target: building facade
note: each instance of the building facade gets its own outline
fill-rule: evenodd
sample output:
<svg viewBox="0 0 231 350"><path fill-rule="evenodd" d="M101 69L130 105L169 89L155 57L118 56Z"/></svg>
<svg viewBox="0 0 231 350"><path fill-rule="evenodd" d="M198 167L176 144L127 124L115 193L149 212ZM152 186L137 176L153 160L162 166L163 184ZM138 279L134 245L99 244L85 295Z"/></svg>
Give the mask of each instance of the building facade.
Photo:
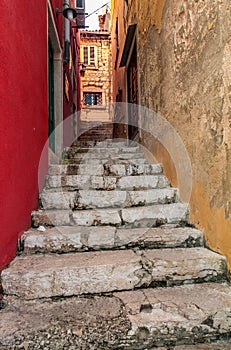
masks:
<svg viewBox="0 0 231 350"><path fill-rule="evenodd" d="M112 116L110 112L112 100L112 87L111 54L111 37L109 31L103 30L98 31L81 31L81 63L84 65L85 73L83 77L81 77L81 99L82 105L81 116L81 120L86 121L110 121Z"/></svg>
<svg viewBox="0 0 231 350"><path fill-rule="evenodd" d="M212 249L225 255L231 264L231 154L230 100L231 82L231 41L231 6L230 1L208 0L203 1L163 0L112 0L112 27L113 82L113 91L114 101L134 102L146 107L169 122L185 146L191 163L193 177L190 201L190 222L204 230L207 243ZM177 170L170 153L164 145L144 130L151 129L155 122L154 118L145 128L143 115L138 115L139 137L141 141L164 166L165 171L174 186L180 185ZM132 73L135 80L134 86L128 82ZM131 90L136 99L131 99ZM124 123L122 118L119 123ZM177 166L181 164L179 159Z"/></svg>
<svg viewBox="0 0 231 350"><path fill-rule="evenodd" d="M1 103L1 123L0 134L1 156L1 178L0 195L1 225L0 258L0 270L15 256L18 238L31 224L31 211L38 207L38 172L40 167L40 180L42 186L48 165L48 151L49 147L58 155L62 152L63 138L63 129L49 140L47 144L48 137L63 120L80 108L79 59L79 39L78 28L71 29L70 40L70 56L66 58L65 31L65 21L62 14L58 14L56 9L62 10L63 0L42 0L38 3L27 0L20 0L10 1L2 0L0 6L0 15L1 45L0 55L1 61L1 80L0 85ZM75 1L71 1L69 5L76 7ZM43 151L43 160L41 164L41 155ZM69 132L74 133L73 129Z"/></svg>

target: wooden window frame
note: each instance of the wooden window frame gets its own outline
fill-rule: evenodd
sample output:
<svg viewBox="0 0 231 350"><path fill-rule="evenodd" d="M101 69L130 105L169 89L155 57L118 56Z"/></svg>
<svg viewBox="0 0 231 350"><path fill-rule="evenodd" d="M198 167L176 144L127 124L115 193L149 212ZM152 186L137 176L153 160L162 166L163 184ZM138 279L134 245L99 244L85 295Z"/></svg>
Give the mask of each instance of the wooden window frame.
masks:
<svg viewBox="0 0 231 350"><path fill-rule="evenodd" d="M82 62L88 67L86 68L91 68L93 69L98 68L98 47L95 45L83 45L82 49L82 53L81 62ZM92 54L92 50L94 50L93 58L92 56L91 58ZM87 59L86 58L87 55ZM86 53L87 51L87 54Z"/></svg>

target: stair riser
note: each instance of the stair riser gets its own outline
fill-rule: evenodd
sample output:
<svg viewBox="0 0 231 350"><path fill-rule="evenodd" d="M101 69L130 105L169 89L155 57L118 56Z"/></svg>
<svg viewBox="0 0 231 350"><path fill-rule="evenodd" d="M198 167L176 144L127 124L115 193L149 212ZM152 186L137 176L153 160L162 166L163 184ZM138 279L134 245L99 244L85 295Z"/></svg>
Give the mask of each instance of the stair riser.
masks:
<svg viewBox="0 0 231 350"><path fill-rule="evenodd" d="M107 148L113 148L118 147L120 148L128 146L128 145L127 141L112 141L114 140L108 141L110 139L105 140L101 142L96 142L95 140L91 140L86 142L87 141L82 141L78 139L77 141L73 143L73 146L76 147L85 147L85 145L92 147Z"/></svg>
<svg viewBox="0 0 231 350"><path fill-rule="evenodd" d="M49 172L50 176L56 176L60 175L64 176L75 175L79 174L80 175L96 175L101 176L105 175L112 176L120 176L118 177L124 176L147 175L158 175L162 173L162 169L161 165L157 164L150 165L148 164L138 166L134 165L113 164L111 165L97 165L93 167L88 165L54 165L49 168Z"/></svg>
<svg viewBox="0 0 231 350"><path fill-rule="evenodd" d="M57 256L47 256L21 257L11 264L9 269L5 270L2 275L2 282L4 290L7 295L14 295L26 299L35 299L64 296L70 296L86 294L95 294L124 290L132 290L136 288L152 286L171 286L189 283L219 281L225 280L227 276L226 265L225 259L217 254L209 252L205 249L201 248L193 248L191 249L178 249L173 254L172 250L146 251L141 256L131 251L126 251L72 254Z"/></svg>
<svg viewBox="0 0 231 350"><path fill-rule="evenodd" d="M197 230L189 228L172 228L161 226L163 227L152 229L138 229L128 230L118 229L111 227L101 227L100 229L93 227L68 227L52 228L47 230L43 233L35 230L28 231L21 239L21 246L24 254L43 253L57 253L80 252L91 250L114 250L124 248L130 249L134 248L143 249L149 249L197 247L202 247L204 242L202 233Z"/></svg>
<svg viewBox="0 0 231 350"><path fill-rule="evenodd" d="M114 226L123 226L131 228L148 227L154 227L161 224L187 223L188 219L188 209L187 205L176 203L177 204L157 205L133 208L111 209L85 210L73 211L63 210L37 211L32 213L32 222L35 228L41 225L48 226L67 226L71 225L90 226L103 226L107 225Z"/></svg>
<svg viewBox="0 0 231 350"><path fill-rule="evenodd" d="M108 162L114 162L119 161L117 162L127 161L131 164L143 165L147 164L147 160L143 158L131 159L120 157L117 158L115 157L111 158L97 159L92 159L89 161L90 160L85 158L81 159L67 159L65 158L62 162L62 164L70 164L68 165L74 164L78 165L83 164L87 164L89 169L90 169L95 166L103 164L103 165L107 165Z"/></svg>
<svg viewBox="0 0 231 350"><path fill-rule="evenodd" d="M114 147L100 147L96 145L94 148L90 148L78 147L72 147L67 149L66 152L68 151L68 154L70 154L74 156L82 153L91 157L91 156L94 157L94 155L98 156L104 154L112 155L125 154L134 154L134 157L136 153L142 154L140 152L140 147Z"/></svg>
<svg viewBox="0 0 231 350"><path fill-rule="evenodd" d="M173 189L166 189L164 190L135 191L90 191L92 190L84 191L81 190L77 192L43 192L40 196L41 202L44 209L89 209L112 208L118 207L123 208L137 206L143 206L153 204L168 204L178 201L177 190Z"/></svg>
<svg viewBox="0 0 231 350"><path fill-rule="evenodd" d="M101 153L89 153L89 152L85 154L84 153L80 154L70 154L64 155L64 161L67 160L77 162L89 162L97 160L100 161L100 160L107 161L111 159L114 160L133 160L133 161L137 159L145 159L141 153L120 153L118 154L109 152L100 154Z"/></svg>
<svg viewBox="0 0 231 350"><path fill-rule="evenodd" d="M140 175L139 177L135 176L131 177L121 177L121 178L110 176L111 177L105 176L100 177L94 176L73 175L71 176L48 176L46 179L46 187L48 190L53 189L57 189L61 191L76 190L86 190L90 189L101 190L136 190L159 189L163 189L169 186L169 183L163 175L156 176L148 175L144 176Z"/></svg>

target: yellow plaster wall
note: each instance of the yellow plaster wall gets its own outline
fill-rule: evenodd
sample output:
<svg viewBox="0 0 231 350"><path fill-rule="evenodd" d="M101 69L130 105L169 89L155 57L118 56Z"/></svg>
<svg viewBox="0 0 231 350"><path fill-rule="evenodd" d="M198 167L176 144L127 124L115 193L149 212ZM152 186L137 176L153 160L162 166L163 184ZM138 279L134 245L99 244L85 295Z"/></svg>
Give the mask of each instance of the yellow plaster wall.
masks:
<svg viewBox="0 0 231 350"><path fill-rule="evenodd" d="M162 15L161 27L150 24L148 28L143 19L140 21L139 30L146 40L139 40L139 57L141 104L145 105L159 113L171 123L184 142L191 160L193 175L193 185L190 203L190 222L203 230L208 246L212 249L226 256L231 268L231 29L231 5L228 0L221 2L217 0L212 2L208 0L201 2L177 0L166 1L164 9L160 8ZM171 161L167 153L157 146L154 151L157 158L163 162L166 174L175 184L175 177L172 173ZM147 146L153 149L153 143Z"/></svg>
<svg viewBox="0 0 231 350"><path fill-rule="evenodd" d="M210 198L208 192L204 190L204 184L199 182L194 186L193 190L191 202L191 222L202 229L205 234L205 238L208 246L213 250L217 252L226 256L228 263L230 271L231 269L231 220L227 220L224 207L211 207Z"/></svg>
<svg viewBox="0 0 231 350"><path fill-rule="evenodd" d="M190 205L191 214L190 219L191 223L203 230L208 246L212 249L226 256L231 269L231 4L229 0L200 1L190 0L154 0L130 1L127 16L122 15L123 0L114 0L115 10L120 22L120 51L125 39L127 25L136 22L137 26L138 60L140 103L160 114L170 122L182 139L188 152L191 162L193 174L193 184ZM158 160L164 164L165 172L174 185L178 183L174 166L168 153L163 146L141 133L142 141L152 152ZM114 74L116 86L124 86L125 72L117 67Z"/></svg>

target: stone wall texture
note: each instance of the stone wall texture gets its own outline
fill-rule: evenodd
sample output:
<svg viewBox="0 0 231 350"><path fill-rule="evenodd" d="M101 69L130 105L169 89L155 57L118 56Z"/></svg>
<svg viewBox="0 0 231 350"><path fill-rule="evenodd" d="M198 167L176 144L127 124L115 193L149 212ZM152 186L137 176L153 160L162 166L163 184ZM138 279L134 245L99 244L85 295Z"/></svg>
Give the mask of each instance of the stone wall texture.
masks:
<svg viewBox="0 0 231 350"><path fill-rule="evenodd" d="M231 4L229 0L144 0L140 1L130 0L126 11L119 21L121 26L119 42L123 45L126 34L126 28L128 24L137 23L137 33L140 104L159 113L170 122L184 142L191 161L193 176L193 184L190 204L191 214L191 223L203 229L208 244L210 248L225 255L231 267L231 103ZM141 132L142 143L147 147L164 166L166 174L173 184L177 186L177 176L169 154L164 147L150 136ZM112 4L114 11L112 30L115 30L115 18L118 14L118 9L123 7L124 0L114 0ZM118 73L115 84L122 86L125 73L117 67Z"/></svg>
<svg viewBox="0 0 231 350"><path fill-rule="evenodd" d="M82 106L83 109L81 115L81 119L90 121L93 120L102 120L102 121L110 119L109 106L112 101L112 85L111 62L111 38L109 32L101 32L97 31L93 32L89 31L81 32L81 62L84 62L83 55L83 46L91 46L96 48L95 53L95 61L96 65L92 67L87 65L86 68L85 76L81 78ZM83 101L83 92L102 92L102 104L102 108L93 110L85 107Z"/></svg>

